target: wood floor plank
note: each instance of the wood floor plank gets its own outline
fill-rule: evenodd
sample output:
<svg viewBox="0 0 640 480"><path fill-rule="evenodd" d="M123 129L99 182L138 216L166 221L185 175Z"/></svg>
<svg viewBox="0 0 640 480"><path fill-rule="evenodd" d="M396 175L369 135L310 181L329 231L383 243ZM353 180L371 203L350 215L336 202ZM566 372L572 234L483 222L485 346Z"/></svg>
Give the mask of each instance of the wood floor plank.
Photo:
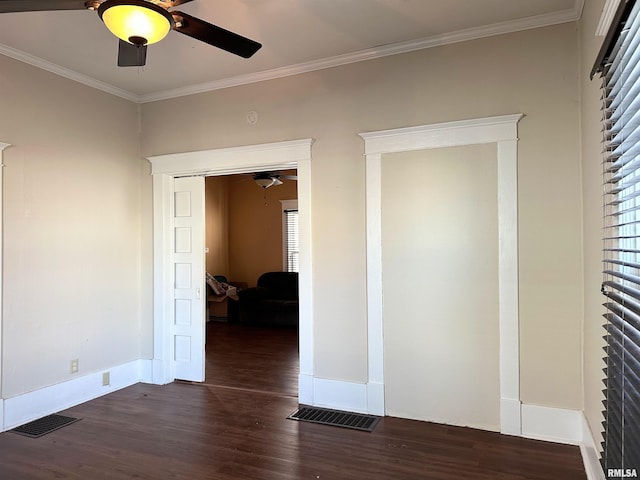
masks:
<svg viewBox="0 0 640 480"><path fill-rule="evenodd" d="M231 382L227 385L176 383L164 386L139 384L61 412L83 420L36 439L7 432L0 434L0 480L97 479L122 480L126 479L283 480L417 480L457 480L463 478L483 480L582 480L586 478L578 447L506 436L490 432L387 417L382 419L372 433L294 421L285 418L297 408L297 399L290 395L292 386L272 372L259 380L254 391L248 377L235 378L232 372L215 376L215 382ZM257 338L243 340L237 332L223 332L223 327L214 327L217 335L225 338L225 346L217 348L236 369L255 370L257 365L239 365L245 358L255 358L272 366L282 361L281 352L274 352L273 363L265 349L260 355L248 356L240 344L260 343ZM296 370L298 365L289 365L287 375ZM262 332L260 338L281 334Z"/></svg>

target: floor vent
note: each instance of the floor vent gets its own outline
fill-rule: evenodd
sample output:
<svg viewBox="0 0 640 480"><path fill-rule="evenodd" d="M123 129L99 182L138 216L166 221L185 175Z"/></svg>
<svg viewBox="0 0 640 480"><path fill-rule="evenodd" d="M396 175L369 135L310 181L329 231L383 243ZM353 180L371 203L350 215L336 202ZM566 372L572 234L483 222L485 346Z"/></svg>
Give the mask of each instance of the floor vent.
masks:
<svg viewBox="0 0 640 480"><path fill-rule="evenodd" d="M298 410L287 417L288 419L316 423L320 424L347 428L370 432L372 432L378 422L380 417L349 412L320 408L304 406L300 406Z"/></svg>
<svg viewBox="0 0 640 480"><path fill-rule="evenodd" d="M81 419L54 414L36 420L15 428L9 431L33 438L37 438L63 427L80 420Z"/></svg>

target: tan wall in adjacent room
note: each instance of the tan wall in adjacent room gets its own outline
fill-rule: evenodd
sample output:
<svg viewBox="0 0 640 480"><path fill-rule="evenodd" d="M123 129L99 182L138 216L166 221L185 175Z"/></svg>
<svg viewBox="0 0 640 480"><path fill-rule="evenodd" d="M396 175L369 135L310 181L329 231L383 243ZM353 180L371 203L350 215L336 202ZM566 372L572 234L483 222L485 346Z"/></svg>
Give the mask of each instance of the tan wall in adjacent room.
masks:
<svg viewBox="0 0 640 480"><path fill-rule="evenodd" d="M223 275L229 278L229 244L228 240L229 234L228 191L229 178L226 176L214 176L205 178L205 245L208 250L206 254L206 271L213 275Z"/></svg>
<svg viewBox="0 0 640 480"><path fill-rule="evenodd" d="M291 200L297 198L297 186L295 180L284 180L282 185L269 187L266 192L253 181L250 175L233 175L227 176L207 177L205 182L206 202L206 246L209 250L206 256L206 270L213 275L224 275L231 282L245 282L250 286L255 286L258 278L264 271L282 271L282 210L280 200ZM295 175L295 170L279 172L284 175Z"/></svg>
<svg viewBox="0 0 640 480"><path fill-rule="evenodd" d="M292 180L284 180L283 185L273 186L264 191L247 175L229 176L228 190L229 214L229 281L245 282L250 286L255 286L258 278L261 274L270 271L282 271L282 209L280 200L297 199L297 183ZM296 174L292 171L286 174Z"/></svg>

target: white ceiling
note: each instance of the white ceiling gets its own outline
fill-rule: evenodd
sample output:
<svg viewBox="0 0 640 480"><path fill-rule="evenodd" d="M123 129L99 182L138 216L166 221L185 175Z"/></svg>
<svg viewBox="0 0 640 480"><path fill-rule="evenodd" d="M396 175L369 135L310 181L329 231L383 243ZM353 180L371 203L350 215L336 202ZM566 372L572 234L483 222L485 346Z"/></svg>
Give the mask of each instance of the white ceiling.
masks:
<svg viewBox="0 0 640 480"><path fill-rule="evenodd" d="M143 102L183 95L308 71L426 47L575 20L579 18L584 0L196 0L175 8L262 43L263 47L250 59L241 58L175 32L159 43L149 46L146 67L116 67L118 41L104 26L96 13L91 11L70 11L11 13L0 14L0 53L23 61L134 101Z"/></svg>

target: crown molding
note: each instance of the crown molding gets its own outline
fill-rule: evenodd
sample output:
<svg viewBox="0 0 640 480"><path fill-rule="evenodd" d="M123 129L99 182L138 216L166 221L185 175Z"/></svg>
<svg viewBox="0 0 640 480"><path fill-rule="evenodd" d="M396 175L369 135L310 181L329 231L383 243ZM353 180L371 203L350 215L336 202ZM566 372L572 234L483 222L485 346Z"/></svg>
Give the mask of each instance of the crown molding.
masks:
<svg viewBox="0 0 640 480"><path fill-rule="evenodd" d="M41 58L13 48L0 43L0 54L4 55L27 64L50 72L60 76L122 98L134 102L139 103L139 96L133 93L74 71L45 60Z"/></svg>
<svg viewBox="0 0 640 480"><path fill-rule="evenodd" d="M385 45L327 58L204 83L140 95L122 89L10 47L0 44L0 53L15 59L80 83L114 95L136 103L147 103L212 91L286 77L393 55L504 34L576 21L580 18L585 0L576 0L573 8L547 14L538 15L515 20L428 37L416 40Z"/></svg>
<svg viewBox="0 0 640 480"><path fill-rule="evenodd" d="M243 85L281 78L388 56L493 36L576 21L581 17L584 0L576 0L574 8L548 14L544 14L511 21L503 22L481 27L462 30L442 35L433 36L411 41L395 43L322 59L235 77L213 81L181 88L172 89L139 96L140 103L146 103L174 98Z"/></svg>

